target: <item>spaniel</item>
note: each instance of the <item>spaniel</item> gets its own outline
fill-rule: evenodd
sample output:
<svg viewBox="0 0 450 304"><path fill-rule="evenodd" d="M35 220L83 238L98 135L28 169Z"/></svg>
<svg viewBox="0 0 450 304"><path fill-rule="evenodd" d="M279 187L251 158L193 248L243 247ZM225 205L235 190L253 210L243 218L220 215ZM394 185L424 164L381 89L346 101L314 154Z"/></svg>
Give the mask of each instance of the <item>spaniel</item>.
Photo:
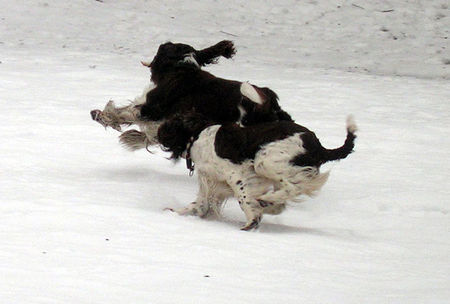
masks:
<svg viewBox="0 0 450 304"><path fill-rule="evenodd" d="M185 208L173 210L182 215L195 215L203 217L213 212L219 212L224 201L229 197L235 197L246 217L246 223L241 230L249 230L257 228L264 214L278 214L284 211L287 201L294 201L301 195L311 195L318 191L327 180L329 172L321 173L319 168L326 162L345 158L353 151L357 128L351 116L347 119L347 136L343 145L335 149L325 149L314 133L306 128L291 121L274 121L243 127L233 123L217 124L198 113L175 116L161 125L158 130L158 141L171 153L173 158L185 157L189 167L198 173L199 189L196 200Z"/></svg>
<svg viewBox="0 0 450 304"><path fill-rule="evenodd" d="M146 88L143 93L127 106L121 107L116 107L113 101L108 102L103 111L99 110L91 111L92 119L100 123L105 127L109 126L119 131L123 125L138 125L140 131L132 130L122 133L120 140L123 145L132 150L143 148L149 145L157 144L157 129L162 122L174 116L194 111L206 117L217 124L230 123L236 123L246 126L262 122L277 121L292 121L290 115L281 109L278 103L278 97L271 89L256 86L249 83L219 78L201 69L206 65L216 63L219 57L230 58L236 53L233 43L225 40L205 49L197 50L186 44L168 42L160 45L156 55L150 63L142 62L142 64L150 68L152 85Z"/></svg>

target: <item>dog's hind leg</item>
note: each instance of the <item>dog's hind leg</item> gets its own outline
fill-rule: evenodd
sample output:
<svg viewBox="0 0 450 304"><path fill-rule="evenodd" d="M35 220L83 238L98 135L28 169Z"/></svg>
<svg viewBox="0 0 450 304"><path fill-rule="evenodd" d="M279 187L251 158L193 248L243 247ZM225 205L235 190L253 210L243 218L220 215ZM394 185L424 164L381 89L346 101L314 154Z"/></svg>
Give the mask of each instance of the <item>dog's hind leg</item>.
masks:
<svg viewBox="0 0 450 304"><path fill-rule="evenodd" d="M263 210L263 206L257 201L253 197L252 193L250 193L249 184L254 184L259 181L252 176L247 179L240 175L233 176L233 173L227 182L233 190L234 194L238 201L240 207L244 213L246 217L247 223L240 229L246 231L258 228L260 222L262 218Z"/></svg>
<svg viewBox="0 0 450 304"><path fill-rule="evenodd" d="M249 200L244 200L246 201L239 201L240 208L243 210L247 220L246 224L242 227L241 226L241 230L247 231L258 228L259 224L260 223L262 219L263 209L258 202Z"/></svg>
<svg viewBox="0 0 450 304"><path fill-rule="evenodd" d="M314 168L299 168L296 172L288 176L278 176L279 180L280 188L276 190L267 192L257 198L261 200L271 202L279 202L292 200L293 201L298 201L297 197L303 194L304 195L313 196L326 182L330 172L320 173Z"/></svg>
<svg viewBox="0 0 450 304"><path fill-rule="evenodd" d="M263 207L263 212L264 214L277 215L282 213L286 208L286 203L279 203L273 204L275 203L267 202L262 200L258 200L259 204Z"/></svg>

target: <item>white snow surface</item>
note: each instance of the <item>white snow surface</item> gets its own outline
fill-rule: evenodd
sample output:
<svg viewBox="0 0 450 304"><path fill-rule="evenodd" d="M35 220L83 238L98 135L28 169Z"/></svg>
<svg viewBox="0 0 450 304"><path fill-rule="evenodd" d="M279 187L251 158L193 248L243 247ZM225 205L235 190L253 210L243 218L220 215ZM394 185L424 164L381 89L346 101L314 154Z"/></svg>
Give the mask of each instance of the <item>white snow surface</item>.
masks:
<svg viewBox="0 0 450 304"><path fill-rule="evenodd" d="M325 1L188 1L0 0L0 214L0 303L60 303L450 303L450 215L449 196L450 161L449 6L448 0ZM90 119L89 110L102 107L110 98L123 105L140 93L149 80L149 73L138 61L152 59L159 44L168 41L188 43L199 49L227 38L234 41L238 50L235 58L206 68L216 75L270 87L280 95L280 104L301 124L315 131L325 147L339 147L345 139L345 116L353 114L359 128L355 152L346 159L323 167L332 174L318 197L291 204L281 216L266 216L257 232L238 231L246 219L234 200L229 200L221 222L181 216L162 210L166 207L181 207L195 199L197 182L190 178L183 162L173 164L162 151L129 153L118 145L116 130L105 130Z"/></svg>

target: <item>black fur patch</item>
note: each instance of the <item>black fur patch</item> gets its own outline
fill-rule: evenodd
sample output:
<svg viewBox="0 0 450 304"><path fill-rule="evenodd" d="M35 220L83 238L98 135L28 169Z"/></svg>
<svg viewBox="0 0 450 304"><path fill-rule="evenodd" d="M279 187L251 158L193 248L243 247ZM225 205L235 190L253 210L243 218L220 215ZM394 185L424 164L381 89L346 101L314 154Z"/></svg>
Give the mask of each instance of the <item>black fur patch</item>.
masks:
<svg viewBox="0 0 450 304"><path fill-rule="evenodd" d="M291 161L292 165L303 166L319 167L325 162L342 159L348 156L353 150L356 136L348 130L346 139L342 147L334 149L327 149L322 146L315 133L302 126L290 121L279 121L277 122L271 122L245 127L241 127L235 124L226 124L221 126L217 131L214 143L215 153L222 158L227 159L236 164L239 164L246 160L253 160L256 154L263 145L281 140L296 134L301 138L304 151L300 151ZM185 150L190 139L196 140L201 132L206 128L214 124L211 120L207 119L202 115L198 113L188 113L184 115L178 115L167 121L161 125L158 131L158 140L167 150L172 152L172 158L179 158ZM242 181L238 180L235 185L242 186Z"/></svg>
<svg viewBox="0 0 450 304"><path fill-rule="evenodd" d="M243 125L249 125L263 122L281 120L291 120L290 116L279 107L277 95L271 89L254 87L265 101L263 105L256 104L241 94L240 89L242 82L218 78L208 72L201 70L200 66L216 62L218 57L231 58L235 53L234 44L230 41L224 40L215 45L205 49L197 51L191 46L184 44L168 42L160 46L156 55L150 65L152 80L157 86L146 95L146 102L142 107L140 113L142 120L156 120L167 119L176 114L181 114L194 111L204 115L216 123L220 124L238 121L241 115L238 107L242 106L247 113L242 120ZM192 55L198 64L183 61L187 55Z"/></svg>
<svg viewBox="0 0 450 304"><path fill-rule="evenodd" d="M348 132L344 145L338 148L334 149L327 149L322 146L319 140L313 132L308 132L301 135L301 138L303 142L303 146L307 152L297 155L292 161L292 163L298 166L305 166L320 167L324 163L330 161L339 160L347 157L351 153L353 152L354 144L355 134Z"/></svg>
<svg viewBox="0 0 450 304"><path fill-rule="evenodd" d="M298 133L302 141L304 150L291 160L291 164L304 167L306 166L319 167L326 162L345 158L353 151L355 135L348 131L347 137L343 146L335 149L326 149L321 144L315 133L300 125L287 121L279 121L275 122L263 123L243 128L233 124L229 124L221 126L216 134L215 143L215 151L218 156L229 160L234 163L239 164L246 160L253 159L262 146L266 144L284 139Z"/></svg>
<svg viewBox="0 0 450 304"><path fill-rule="evenodd" d="M263 145L274 141L281 140L300 132L311 132L304 127L288 121L280 121L278 122L272 122L249 126L244 128L238 126L234 124L229 124L221 126L216 134L215 143L215 150L218 156L223 158L228 159L234 163L238 164L248 159L254 159L256 153L260 150Z"/></svg>
<svg viewBox="0 0 450 304"><path fill-rule="evenodd" d="M303 142L303 147L307 152L297 155L292 161L292 163L298 166L309 166L318 167L325 161L323 158L323 148L320 142L316 136L314 132L307 132L300 136Z"/></svg>
<svg viewBox="0 0 450 304"><path fill-rule="evenodd" d="M196 141L200 132L212 124L209 121L201 115L197 113L187 113L185 116L178 115L167 121L160 126L158 130L158 141L164 146L166 151L172 152L171 158L176 159L180 157L187 148L187 145L191 138Z"/></svg>

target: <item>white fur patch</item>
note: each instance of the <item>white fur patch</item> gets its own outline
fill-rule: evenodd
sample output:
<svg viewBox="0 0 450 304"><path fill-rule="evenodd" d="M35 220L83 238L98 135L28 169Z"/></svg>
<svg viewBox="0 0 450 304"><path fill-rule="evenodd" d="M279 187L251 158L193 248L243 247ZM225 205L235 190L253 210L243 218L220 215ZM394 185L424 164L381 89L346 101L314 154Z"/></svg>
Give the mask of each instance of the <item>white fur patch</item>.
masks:
<svg viewBox="0 0 450 304"><path fill-rule="evenodd" d="M347 126L347 130L352 133L355 133L358 129L358 128L355 122L353 115L348 115L350 116L347 116L346 124Z"/></svg>
<svg viewBox="0 0 450 304"><path fill-rule="evenodd" d="M258 198L275 203L289 201L295 201L297 196L302 194L311 195L320 189L326 181L328 175L319 174L317 169L310 167L293 166L290 161L297 155L304 153L303 143L300 137L301 133L297 133L282 140L271 142L266 145L256 154L254 162L255 171L259 176L263 176L273 181L276 186L274 190L270 191Z"/></svg>
<svg viewBox="0 0 450 304"><path fill-rule="evenodd" d="M265 102L264 101L256 90L251 84L247 82L243 82L241 85L240 90L241 94L248 98L254 102L258 104L262 104Z"/></svg>
<svg viewBox="0 0 450 304"><path fill-rule="evenodd" d="M185 56L183 61L187 63L194 64L196 67L200 68L200 66L194 57L194 53L190 53L186 55Z"/></svg>
<svg viewBox="0 0 450 304"><path fill-rule="evenodd" d="M238 105L238 109L240 113L240 116L238 120L238 124L242 127L243 126L242 121L242 120L247 113L244 108L240 105Z"/></svg>
<svg viewBox="0 0 450 304"><path fill-rule="evenodd" d="M141 95L137 96L133 101L132 104L135 106L144 104L146 101L146 97L148 93L149 92L157 87L156 86L156 85L152 83L149 84L149 85L145 87Z"/></svg>

